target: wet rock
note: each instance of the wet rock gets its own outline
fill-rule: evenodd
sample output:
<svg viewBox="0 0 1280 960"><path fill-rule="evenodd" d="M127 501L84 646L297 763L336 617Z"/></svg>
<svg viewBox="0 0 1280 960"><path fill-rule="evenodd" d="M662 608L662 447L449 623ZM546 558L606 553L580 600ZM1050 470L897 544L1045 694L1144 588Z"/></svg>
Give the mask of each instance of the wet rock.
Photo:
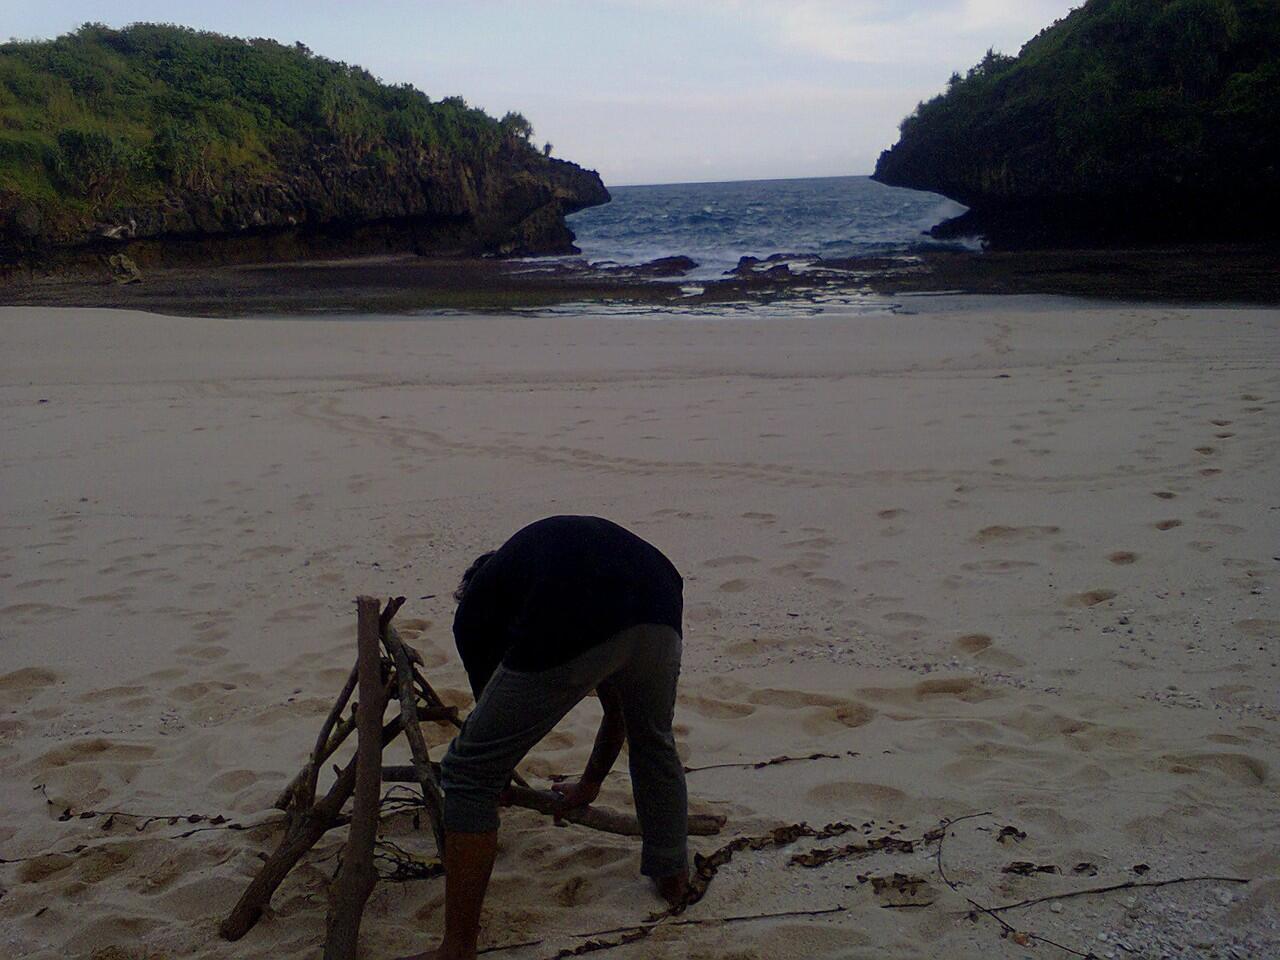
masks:
<svg viewBox="0 0 1280 960"><path fill-rule="evenodd" d="M697 262L687 256L680 255L660 258L641 264L633 268L634 272L639 275L654 277L682 276L698 266Z"/></svg>
<svg viewBox="0 0 1280 960"><path fill-rule="evenodd" d="M129 284L140 283L143 279L142 274L136 263L123 253L110 256L107 262L114 281L118 284Z"/></svg>

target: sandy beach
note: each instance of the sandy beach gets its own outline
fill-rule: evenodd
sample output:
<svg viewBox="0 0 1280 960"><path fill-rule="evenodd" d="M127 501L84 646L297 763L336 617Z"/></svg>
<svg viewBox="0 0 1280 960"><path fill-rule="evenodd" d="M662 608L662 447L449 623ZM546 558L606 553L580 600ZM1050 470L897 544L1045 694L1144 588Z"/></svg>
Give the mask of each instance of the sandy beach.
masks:
<svg viewBox="0 0 1280 960"><path fill-rule="evenodd" d="M354 658L354 596L405 594L400 623L447 700L466 709L470 695L450 635L452 591L465 564L527 522L556 512L607 515L658 545L685 574L686 645L676 733L689 766L691 809L727 815L725 833L692 841L699 853L786 824L854 823L842 837L744 851L723 867L689 921L598 955L621 958L1058 958L1072 955L1029 934L1099 957L1263 957L1280 955L1280 310L1109 304L1042 297L918 297L881 312L392 317L219 320L94 309L0 308L0 494L0 955L33 959L314 958L343 832L332 833L275 895L272 913L237 944L219 939L217 927L276 838L273 798L301 763ZM505 814L481 948L541 940L496 956L540 960L584 943L584 934L643 922L661 903L638 874L639 844L515 811ZM364 956L384 960L437 942L444 882L380 883L365 914ZM579 770L589 751L599 706L585 702L521 766L533 780ZM944 838L806 868L793 855L889 835L918 841L945 819L959 818ZM1098 886L1207 875L1252 881L1194 881L1051 901L998 913L1015 932L972 910ZM384 835L424 858L434 844L403 815L387 820ZM104 813L224 816L244 831L144 821ZM599 803L629 810L629 783L621 763ZM755 761L818 753L828 757L754 768Z"/></svg>

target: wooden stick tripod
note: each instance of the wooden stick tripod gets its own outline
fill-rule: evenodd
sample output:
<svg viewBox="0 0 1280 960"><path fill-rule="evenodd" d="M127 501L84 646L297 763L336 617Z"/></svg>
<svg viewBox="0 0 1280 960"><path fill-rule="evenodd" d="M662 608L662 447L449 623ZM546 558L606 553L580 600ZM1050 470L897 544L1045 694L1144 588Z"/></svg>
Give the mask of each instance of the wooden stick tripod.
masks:
<svg viewBox="0 0 1280 960"><path fill-rule="evenodd" d="M377 880L374 859L382 781L418 783L438 851L444 850L443 805L436 764L432 764L419 723L427 721L462 727L456 709L446 705L420 671L421 656L401 638L391 622L405 601L403 597L390 599L380 613L378 599L363 595L357 598L357 661L320 730L307 763L278 796L275 806L286 812L284 835L219 928L223 938L236 941L253 927L290 871L328 830L350 824L338 875L333 883L326 925L325 960L354 960L363 908ZM516 774L509 792L511 804L558 817L556 822L567 822L615 834L639 836L639 825L633 816L591 806L562 812L557 793L532 788ZM328 791L317 800L317 782L322 767L354 730L357 734L357 754L338 773ZM411 765L382 767L382 750L403 732L414 760ZM690 835L715 835L725 823L722 816L690 815ZM400 714L384 724L385 708L394 697L400 704ZM348 716L342 716L354 693L359 695ZM343 814L347 801L352 800L351 813Z"/></svg>

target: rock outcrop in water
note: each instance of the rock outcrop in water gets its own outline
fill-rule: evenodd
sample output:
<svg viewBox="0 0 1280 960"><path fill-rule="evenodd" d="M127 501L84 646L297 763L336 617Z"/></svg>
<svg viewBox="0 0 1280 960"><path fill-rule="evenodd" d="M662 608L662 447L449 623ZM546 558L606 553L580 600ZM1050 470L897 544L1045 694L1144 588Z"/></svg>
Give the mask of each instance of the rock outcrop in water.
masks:
<svg viewBox="0 0 1280 960"><path fill-rule="evenodd" d="M454 98L436 102L408 86L387 86L362 70L267 40L245 41L173 27L136 25L118 31L92 25L52 42L0 44L0 260L66 261L125 250L141 263L204 260L255 260L376 250L512 255L575 252L565 215L610 199L597 174L533 149L529 124L516 113L496 120Z"/></svg>
<svg viewBox="0 0 1280 960"><path fill-rule="evenodd" d="M945 94L923 104L902 123L900 141L880 157L873 177L883 183L940 193L970 207L969 213L934 232L943 235L981 233L1004 245L1135 240L1275 238L1280 233L1280 5L1273 0L1091 0L1026 44L1016 58L991 53L965 76L954 75Z"/></svg>

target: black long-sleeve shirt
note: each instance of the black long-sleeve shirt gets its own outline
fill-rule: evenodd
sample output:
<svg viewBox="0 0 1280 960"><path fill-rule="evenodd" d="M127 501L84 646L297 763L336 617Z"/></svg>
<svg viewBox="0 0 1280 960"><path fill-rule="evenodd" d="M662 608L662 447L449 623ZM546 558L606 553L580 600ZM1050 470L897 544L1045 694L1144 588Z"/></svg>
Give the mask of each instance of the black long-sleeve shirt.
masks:
<svg viewBox="0 0 1280 960"><path fill-rule="evenodd" d="M622 630L644 623L663 624L681 632L683 607L682 578L671 562L654 546L617 524L594 516L556 516L540 520L518 531L473 575L458 606L453 625L456 644L477 698L499 663L520 671L540 671L564 663Z"/></svg>

